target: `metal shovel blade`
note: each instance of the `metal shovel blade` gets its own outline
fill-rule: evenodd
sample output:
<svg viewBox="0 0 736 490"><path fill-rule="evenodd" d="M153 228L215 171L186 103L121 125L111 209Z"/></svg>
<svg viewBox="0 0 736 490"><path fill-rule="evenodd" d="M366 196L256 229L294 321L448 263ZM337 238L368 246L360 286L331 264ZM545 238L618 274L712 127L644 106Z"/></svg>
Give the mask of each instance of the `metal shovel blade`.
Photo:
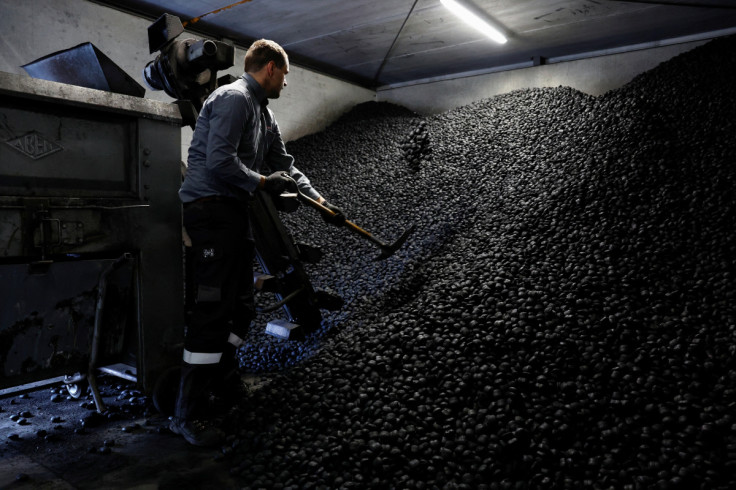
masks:
<svg viewBox="0 0 736 490"><path fill-rule="evenodd" d="M415 231L416 225L411 225L408 229L404 231L402 235L390 245L385 245L385 244L381 246L381 254L374 259L376 261L383 260L393 255L407 240L410 235Z"/></svg>

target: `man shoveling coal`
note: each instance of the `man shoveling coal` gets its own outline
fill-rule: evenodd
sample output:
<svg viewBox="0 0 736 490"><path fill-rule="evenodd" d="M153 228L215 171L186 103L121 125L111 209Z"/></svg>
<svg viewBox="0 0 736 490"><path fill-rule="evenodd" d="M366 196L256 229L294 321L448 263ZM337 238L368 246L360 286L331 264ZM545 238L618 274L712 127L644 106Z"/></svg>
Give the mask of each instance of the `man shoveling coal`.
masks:
<svg viewBox="0 0 736 490"><path fill-rule="evenodd" d="M207 423L206 394L210 388L225 392L238 393L242 391L242 382L238 374L236 353L255 314L253 295L253 271L254 245L249 218L249 205L255 193L261 190L278 195L296 183L299 193L307 196L332 212L324 215L326 221L339 225L346 221L342 211L325 200L311 185L309 179L294 166L294 159L288 154L272 111L267 107L268 99L278 98L286 83L290 63L284 49L273 41L259 40L252 44L245 55L244 74L233 83L222 86L213 91L204 103L198 117L189 150L186 176L179 193L184 206L183 221L192 243L193 261L194 300L186 329L180 383L170 429L193 445L212 446L222 441L223 433ZM266 167L272 171L267 177L261 173Z"/></svg>

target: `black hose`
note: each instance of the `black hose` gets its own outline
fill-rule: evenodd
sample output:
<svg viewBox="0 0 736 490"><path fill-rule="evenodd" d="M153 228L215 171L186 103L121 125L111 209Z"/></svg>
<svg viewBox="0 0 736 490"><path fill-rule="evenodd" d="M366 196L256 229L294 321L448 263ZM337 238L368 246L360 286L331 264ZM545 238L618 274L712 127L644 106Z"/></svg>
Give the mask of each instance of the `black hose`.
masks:
<svg viewBox="0 0 736 490"><path fill-rule="evenodd" d="M303 286L288 295L281 300L267 307L261 308L256 308L256 313L267 313L275 310L282 306L302 292L306 289L306 286Z"/></svg>

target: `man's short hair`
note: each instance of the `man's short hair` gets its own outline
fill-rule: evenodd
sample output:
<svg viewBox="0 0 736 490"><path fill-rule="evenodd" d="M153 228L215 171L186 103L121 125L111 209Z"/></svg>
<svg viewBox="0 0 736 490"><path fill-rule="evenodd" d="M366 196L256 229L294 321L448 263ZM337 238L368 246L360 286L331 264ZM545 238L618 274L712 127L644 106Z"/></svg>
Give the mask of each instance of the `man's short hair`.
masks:
<svg viewBox="0 0 736 490"><path fill-rule="evenodd" d="M261 39L256 41L250 46L245 55L244 67L245 73L253 73L258 71L273 60L278 68L282 68L288 64L288 56L282 47L274 41Z"/></svg>

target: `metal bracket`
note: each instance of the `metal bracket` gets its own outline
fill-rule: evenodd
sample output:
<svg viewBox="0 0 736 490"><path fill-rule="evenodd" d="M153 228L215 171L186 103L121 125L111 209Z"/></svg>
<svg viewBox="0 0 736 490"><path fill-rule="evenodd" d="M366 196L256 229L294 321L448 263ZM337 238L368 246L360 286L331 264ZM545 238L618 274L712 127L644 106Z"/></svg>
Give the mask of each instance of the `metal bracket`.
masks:
<svg viewBox="0 0 736 490"><path fill-rule="evenodd" d="M60 239L62 244L67 245L81 245L84 241L84 223L80 221L71 221L67 222L61 222L61 235Z"/></svg>
<svg viewBox="0 0 736 490"><path fill-rule="evenodd" d="M65 221L55 218L44 217L39 220L39 225L34 234L34 247L38 248L53 247L57 247L63 245L81 245L84 241L84 223L80 221Z"/></svg>

